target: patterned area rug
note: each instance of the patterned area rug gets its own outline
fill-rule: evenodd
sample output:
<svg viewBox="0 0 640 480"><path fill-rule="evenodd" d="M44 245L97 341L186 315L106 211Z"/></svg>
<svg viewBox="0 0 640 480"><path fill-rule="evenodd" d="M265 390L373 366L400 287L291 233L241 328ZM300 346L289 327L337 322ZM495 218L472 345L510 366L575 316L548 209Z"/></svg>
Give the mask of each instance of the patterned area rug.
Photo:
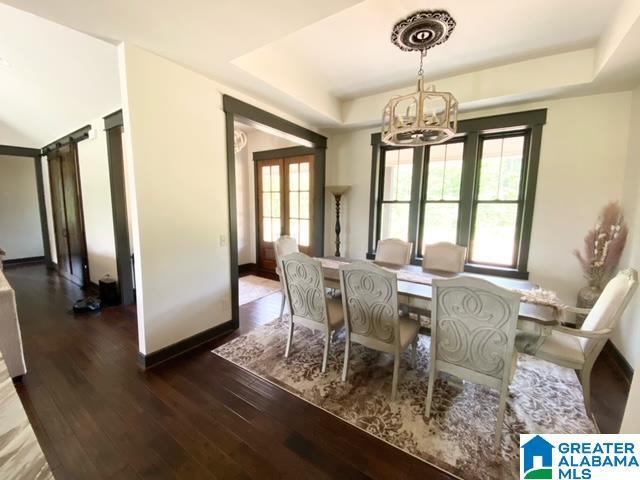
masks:
<svg viewBox="0 0 640 480"><path fill-rule="evenodd" d="M239 278L239 305L243 305L264 297L280 290L280 283L277 281L252 275L249 275Z"/></svg>
<svg viewBox="0 0 640 480"><path fill-rule="evenodd" d="M333 341L326 374L320 372L323 347L322 335L300 326L296 327L290 358L284 359L284 353L288 324L286 319L271 322L214 350L216 354L265 379L381 439L449 473L464 479L486 479L519 478L519 433L597 433L596 428L584 411L581 388L574 371L525 355L519 356L517 372L511 385L504 425L502 447L497 456L492 449L499 396L497 391L467 382L461 387L448 383L442 374L436 383L430 419L425 418L424 411L428 380L430 337L420 336L418 369L412 370L409 363L410 353L405 351L405 361L401 363L398 397L394 403L390 401L393 356L367 349L357 344L353 345L348 381L344 384L340 379L344 349L343 330Z"/></svg>

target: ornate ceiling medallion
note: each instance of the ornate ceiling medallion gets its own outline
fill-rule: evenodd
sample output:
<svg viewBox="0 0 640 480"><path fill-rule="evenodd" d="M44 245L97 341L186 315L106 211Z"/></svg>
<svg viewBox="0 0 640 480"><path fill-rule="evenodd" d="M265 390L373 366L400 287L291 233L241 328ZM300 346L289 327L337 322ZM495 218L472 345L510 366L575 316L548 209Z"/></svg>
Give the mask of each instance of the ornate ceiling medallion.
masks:
<svg viewBox="0 0 640 480"><path fill-rule="evenodd" d="M383 113L382 139L384 143L396 146L418 146L442 143L455 135L457 128L457 116L458 102L450 92L437 92L434 85L425 85L424 80L423 61L427 54L427 50L443 43L448 39L457 24L447 11L420 11L399 22L392 28L391 41L403 51L420 51L420 67L418 73L418 87L416 92L408 95L393 97L387 104Z"/></svg>
<svg viewBox="0 0 640 480"><path fill-rule="evenodd" d="M246 146L247 142L247 137L244 131L238 130L234 130L234 151L236 154L238 153Z"/></svg>

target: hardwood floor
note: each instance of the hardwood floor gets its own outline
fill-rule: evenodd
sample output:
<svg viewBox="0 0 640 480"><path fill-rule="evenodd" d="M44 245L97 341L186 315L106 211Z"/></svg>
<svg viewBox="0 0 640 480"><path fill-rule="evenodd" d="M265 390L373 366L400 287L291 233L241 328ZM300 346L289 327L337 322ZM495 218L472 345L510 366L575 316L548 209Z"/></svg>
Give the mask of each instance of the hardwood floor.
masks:
<svg viewBox="0 0 640 480"><path fill-rule="evenodd" d="M97 314L75 315L69 312L71 303L84 295L77 287L46 271L43 265L32 265L6 270L6 275L16 291L28 372L17 389L48 460L57 479L221 478L450 478L443 473L210 353L209 350L279 315L280 295L271 295L241 307L241 329L143 373L136 368L137 336L135 308L111 307ZM594 368L594 407L602 432L616 432L620 423L629 385L611 357L603 355Z"/></svg>

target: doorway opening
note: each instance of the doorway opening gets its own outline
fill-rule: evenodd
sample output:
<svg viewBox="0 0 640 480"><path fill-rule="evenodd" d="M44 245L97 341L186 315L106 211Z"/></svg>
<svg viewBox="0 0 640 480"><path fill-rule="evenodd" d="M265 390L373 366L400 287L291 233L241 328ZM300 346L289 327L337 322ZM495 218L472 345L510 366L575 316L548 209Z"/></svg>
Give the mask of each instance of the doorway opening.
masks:
<svg viewBox="0 0 640 480"><path fill-rule="evenodd" d="M289 235L295 238L301 251L311 256L322 256L324 239L325 163L326 137L231 97L224 95L223 100L226 119L230 235L229 239L231 266L232 318L234 328L239 328L239 279L241 275L251 275L257 279L252 286L252 296L272 293L277 286L269 285L259 279L277 280L274 243L281 235ZM243 147L234 149L234 133L244 135Z"/></svg>

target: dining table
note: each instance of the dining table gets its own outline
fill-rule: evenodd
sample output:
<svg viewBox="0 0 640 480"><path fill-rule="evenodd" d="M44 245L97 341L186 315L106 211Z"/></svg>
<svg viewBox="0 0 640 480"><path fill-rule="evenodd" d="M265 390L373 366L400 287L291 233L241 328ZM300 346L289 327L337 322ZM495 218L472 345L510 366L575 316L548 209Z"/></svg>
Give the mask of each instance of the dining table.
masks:
<svg viewBox="0 0 640 480"><path fill-rule="evenodd" d="M536 290L539 286L527 280L518 279L502 276L471 273L464 272L456 273L427 269L418 265L399 265L374 261L370 261L384 269L395 273L398 279L398 304L407 306L410 311L428 313L430 309L432 297L431 281L438 279L452 278L459 276L469 276L483 279L503 288L520 292L528 292ZM551 334L554 327L559 325L559 313L557 307L543 302L521 301L517 327L516 348L519 352L534 355L547 336ZM326 288L340 289L339 266L357 261L363 261L339 257L328 256L319 258L322 264Z"/></svg>

